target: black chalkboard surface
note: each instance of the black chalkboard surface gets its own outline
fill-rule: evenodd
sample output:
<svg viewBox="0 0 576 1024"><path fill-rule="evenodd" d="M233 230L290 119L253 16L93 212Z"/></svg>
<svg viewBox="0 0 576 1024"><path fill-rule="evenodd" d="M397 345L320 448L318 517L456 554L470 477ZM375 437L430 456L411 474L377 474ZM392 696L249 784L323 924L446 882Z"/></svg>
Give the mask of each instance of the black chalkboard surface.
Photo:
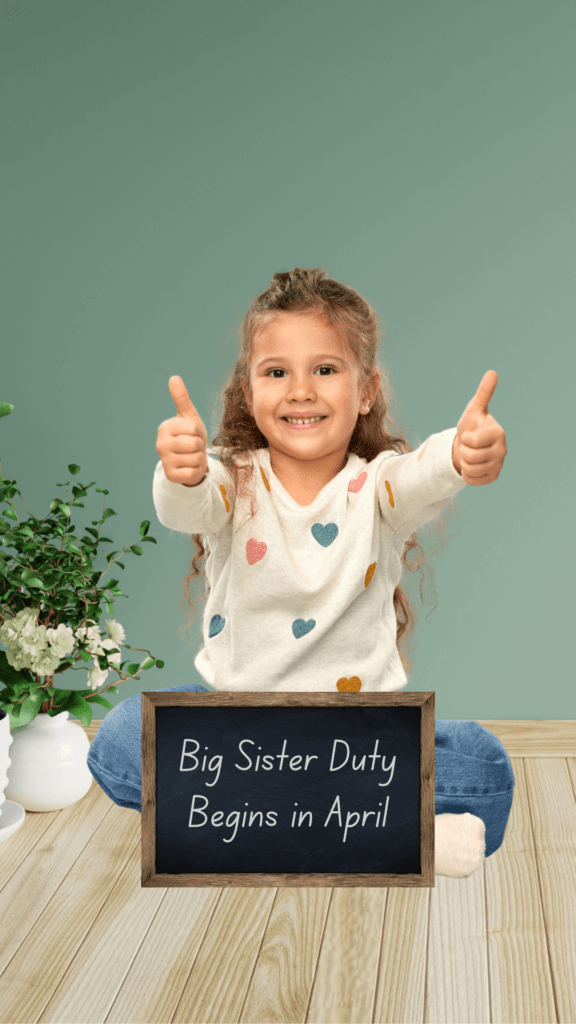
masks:
<svg viewBox="0 0 576 1024"><path fill-rule="evenodd" d="M142 692L142 886L215 885L434 886L434 693L234 693Z"/></svg>

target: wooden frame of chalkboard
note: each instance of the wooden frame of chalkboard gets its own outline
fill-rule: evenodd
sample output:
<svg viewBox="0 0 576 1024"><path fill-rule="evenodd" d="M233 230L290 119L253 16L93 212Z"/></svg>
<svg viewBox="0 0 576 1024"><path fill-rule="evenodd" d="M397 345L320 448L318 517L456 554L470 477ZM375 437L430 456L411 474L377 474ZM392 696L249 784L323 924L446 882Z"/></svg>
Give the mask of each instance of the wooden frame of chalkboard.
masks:
<svg viewBox="0 0 576 1024"><path fill-rule="evenodd" d="M204 886L369 886L435 887L435 729L434 692L385 693L251 692L142 692L141 887ZM297 795L316 811L321 802L328 815L311 833L313 810L294 810ZM281 807L281 812L244 809L263 792ZM339 777L336 796L326 766L330 738L332 742L330 773L348 767L348 775ZM395 750L377 750L382 735ZM334 767L335 755L347 759ZM218 781L225 783L216 794L213 789ZM234 826L234 834L216 831ZM293 772L280 778L281 767ZM234 749L237 760L232 764L229 753ZM278 863L289 870L270 870ZM362 832L356 831L362 810ZM210 823L212 830L194 831ZM395 781L384 801L384 790ZM227 753L214 755L215 746ZM191 794L191 784L201 792ZM304 768L309 774L295 775Z"/></svg>

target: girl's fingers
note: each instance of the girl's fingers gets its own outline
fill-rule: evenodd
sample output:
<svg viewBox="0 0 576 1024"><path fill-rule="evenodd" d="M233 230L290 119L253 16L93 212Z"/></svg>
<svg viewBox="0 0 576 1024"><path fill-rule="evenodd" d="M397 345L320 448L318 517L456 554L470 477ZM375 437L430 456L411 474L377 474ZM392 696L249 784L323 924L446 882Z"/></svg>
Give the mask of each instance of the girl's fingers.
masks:
<svg viewBox="0 0 576 1024"><path fill-rule="evenodd" d="M493 461L493 454L491 448L477 449L473 449L465 446L461 448L460 455L460 459L470 466L475 465L481 465Z"/></svg>

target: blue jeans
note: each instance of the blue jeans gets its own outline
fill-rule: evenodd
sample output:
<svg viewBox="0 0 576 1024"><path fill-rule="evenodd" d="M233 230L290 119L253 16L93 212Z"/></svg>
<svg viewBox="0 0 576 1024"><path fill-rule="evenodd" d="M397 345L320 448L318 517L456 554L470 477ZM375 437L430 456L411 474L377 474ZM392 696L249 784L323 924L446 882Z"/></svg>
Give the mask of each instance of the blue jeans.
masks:
<svg viewBox="0 0 576 1024"><path fill-rule="evenodd" d="M476 721L435 720L435 814L470 812L482 819L486 827L486 858L495 852L503 842L512 802L515 779L510 759L501 741ZM138 693L122 701L106 714L88 753L88 768L104 792L118 805L141 811L141 694ZM186 684L165 688L156 692L210 692L198 684Z"/></svg>

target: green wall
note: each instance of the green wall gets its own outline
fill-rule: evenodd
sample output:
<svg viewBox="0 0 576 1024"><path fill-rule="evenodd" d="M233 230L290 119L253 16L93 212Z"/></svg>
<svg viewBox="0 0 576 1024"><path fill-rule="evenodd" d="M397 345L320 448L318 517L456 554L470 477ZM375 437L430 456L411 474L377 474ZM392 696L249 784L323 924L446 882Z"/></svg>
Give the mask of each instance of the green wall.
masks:
<svg viewBox="0 0 576 1024"><path fill-rule="evenodd" d="M314 265L359 290L379 312L384 332L379 358L389 367L399 422L413 445L456 423L488 368L500 374L490 411L506 430L508 455L498 482L463 491L442 552L433 561L438 608L420 602L417 584L406 583L418 614L409 690L435 690L437 718L576 718L572 649L574 458L571 446L574 378L576 4L571 0L354 0L258 0L193 2L145 0L32 0L4 5L1 49L2 107L2 281L0 398L16 407L0 424L1 473L18 481L28 511L44 517L70 462L81 465L80 479L110 489L108 534L118 547L138 541L138 524L147 517L158 545L145 545L143 557L128 556L115 611L132 647L147 648L167 664L121 686L114 704L136 692L201 680L192 665L200 637L202 590L192 591L198 614L187 643L179 637L181 584L194 549L189 537L165 530L156 519L151 492L157 424L175 413L166 381L181 374L212 438L219 421L218 397L236 356L236 330L250 302L276 271ZM74 521L83 524L99 516L102 505L93 488ZM85 691L85 674L68 672L62 681Z"/></svg>

